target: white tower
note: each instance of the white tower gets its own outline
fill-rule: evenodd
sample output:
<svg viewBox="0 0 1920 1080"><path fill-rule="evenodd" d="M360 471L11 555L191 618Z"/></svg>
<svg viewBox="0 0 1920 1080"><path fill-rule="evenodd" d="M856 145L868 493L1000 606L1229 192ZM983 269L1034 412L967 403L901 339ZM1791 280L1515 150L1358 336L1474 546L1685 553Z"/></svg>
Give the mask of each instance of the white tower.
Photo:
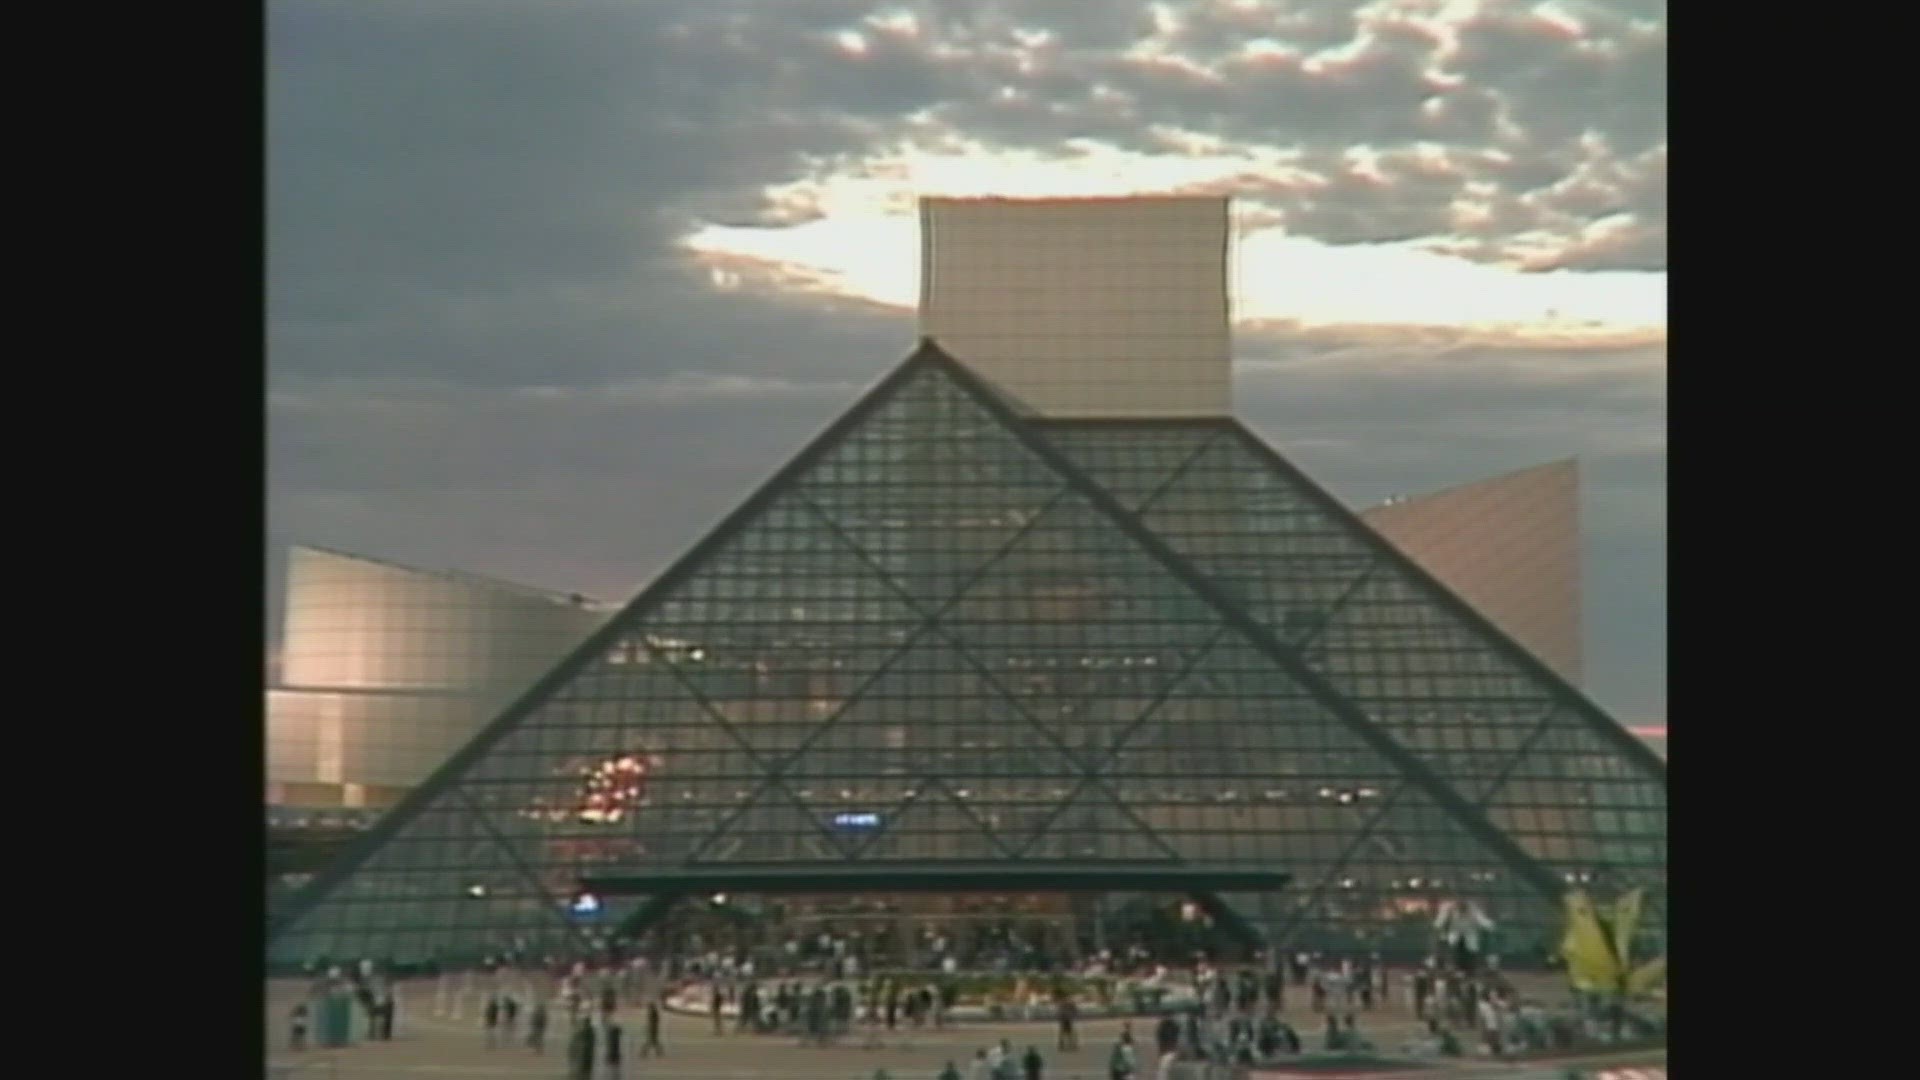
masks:
<svg viewBox="0 0 1920 1080"><path fill-rule="evenodd" d="M1231 413L1231 367L1228 274L1230 223L1228 200L1222 197L1134 197L1065 199L927 199L922 202L921 334L1041 415L1061 417L1207 417Z"/></svg>

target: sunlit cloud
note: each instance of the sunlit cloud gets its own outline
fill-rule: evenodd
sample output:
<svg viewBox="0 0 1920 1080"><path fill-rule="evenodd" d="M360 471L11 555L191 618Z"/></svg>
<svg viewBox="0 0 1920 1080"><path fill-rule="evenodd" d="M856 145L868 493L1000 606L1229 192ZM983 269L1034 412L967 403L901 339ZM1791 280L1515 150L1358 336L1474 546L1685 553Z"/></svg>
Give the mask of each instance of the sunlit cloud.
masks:
<svg viewBox="0 0 1920 1080"><path fill-rule="evenodd" d="M704 225L682 239L682 247L706 266L717 287L814 293L911 310L918 300L919 232L915 201L922 196L1082 197L1161 193L1260 194L1238 200L1240 234L1232 266L1236 320L1245 327L1381 326L1455 328L1577 345L1584 338L1645 338L1665 332L1665 272L1625 270L1591 272L1531 269L1551 264L1552 236L1515 238L1509 262L1465 258L1470 245L1445 235L1383 243L1338 245L1287 232L1286 193L1309 196L1329 184L1292 151L1231 144L1197 133L1166 129L1154 134L1175 153L1142 153L1078 139L1056 156L951 143L932 150L909 146L854 162L818 163L814 176L768 188L767 201L784 219L770 226ZM1360 146L1345 155L1349 174L1391 185L1380 154ZM1436 147L1415 150L1427 171L1445 174L1455 167ZM1622 231L1622 220L1595 222L1589 244ZM1458 222L1471 226L1477 210L1470 200L1458 204Z"/></svg>

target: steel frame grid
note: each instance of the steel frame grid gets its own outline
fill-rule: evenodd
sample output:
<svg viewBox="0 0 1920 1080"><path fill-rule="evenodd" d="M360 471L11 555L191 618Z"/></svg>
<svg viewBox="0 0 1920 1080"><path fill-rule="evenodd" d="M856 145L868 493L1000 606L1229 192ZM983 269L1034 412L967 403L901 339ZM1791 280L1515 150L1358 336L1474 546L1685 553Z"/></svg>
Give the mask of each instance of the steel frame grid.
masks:
<svg viewBox="0 0 1920 1080"><path fill-rule="evenodd" d="M1042 433L1049 428L1099 426L1099 421L1043 421L1023 417L991 388L928 341L907 360L876 385L724 521L570 657L542 679L465 748L455 755L357 845L329 873L303 891L296 905L283 912L274 927L276 933L290 929L298 919L324 901L328 894L447 790L455 786L509 731L573 680L576 674L603 655L608 647L646 618L642 615L700 569L735 536L745 531L786 492L806 477L808 471L852 433L919 372L930 367L942 372L995 421L995 426L1010 435L1063 484L1045 506L1050 509L1065 491L1073 492L1094 509L1116 530L1206 605L1218 621L1208 644L1198 651L1193 665L1170 682L1144 715L1150 715L1168 695L1174 693L1227 627L1302 685L1375 752L1396 766L1404 781L1425 791L1459 827L1476 837L1502 863L1526 880L1544 900L1558 894L1559 883L1553 874L1481 817L1473 800L1464 799L1413 754L1372 723L1364 711L1304 665L1298 648L1281 641L1205 574L1145 526L1138 515L1179 479L1182 472L1224 436L1247 439L1264 448L1241 424L1228 418L1206 424L1216 429L1161 482L1137 509L1125 506L1082 471ZM1048 820L1011 854L1016 858L1025 853L1059 815L1072 805L1093 774L1082 774L1075 782L1068 795L1052 808ZM1373 539L1375 553L1398 554L1353 515L1348 527L1356 526ZM1346 510L1308 482L1292 480L1293 485L1321 498L1337 511ZM781 782L781 776L762 767L758 776L762 792ZM871 840L852 850L839 848L847 858L858 858L873 844ZM1046 514L1044 508L1025 523L1012 544ZM914 598L883 573L880 578L911 603ZM949 638L949 645L978 665L963 643ZM1153 828L1129 814L1145 835L1154 835ZM1000 696L1017 708L1017 696L1002 688ZM935 779L946 785L947 778L930 776L920 779L922 789ZM1524 651L1498 636L1494 639L1525 656ZM1427 582L1444 602L1447 590ZM1365 838L1365 831L1353 838L1348 853ZM1523 746L1508 763L1509 769L1527 750ZM1265 453L1284 468L1284 462L1268 448ZM742 813L759 799L758 793L741 808ZM1109 789L1116 805L1124 809L1125 804ZM964 595L967 586L960 587L950 599ZM804 800L794 796L797 809L804 809ZM725 832L725 827L713 831L713 840ZM1356 581L1373 572L1371 564ZM813 512L831 521L816 505ZM1193 421L1165 422L1191 426ZM1557 682L1545 665L1537 665ZM1042 727L1031 715L1025 719ZM850 708L857 696L848 699Z"/></svg>

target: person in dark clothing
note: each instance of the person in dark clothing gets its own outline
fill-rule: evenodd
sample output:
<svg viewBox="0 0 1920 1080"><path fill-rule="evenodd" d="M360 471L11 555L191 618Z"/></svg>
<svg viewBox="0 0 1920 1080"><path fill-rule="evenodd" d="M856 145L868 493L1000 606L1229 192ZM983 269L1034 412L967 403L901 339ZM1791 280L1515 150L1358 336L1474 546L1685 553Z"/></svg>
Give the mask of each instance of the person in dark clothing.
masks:
<svg viewBox="0 0 1920 1080"><path fill-rule="evenodd" d="M1060 1001L1058 1021L1059 1027L1056 1048L1061 1051L1070 1051L1078 1048L1078 1043L1075 1022L1077 1018L1077 1003L1070 998L1065 998Z"/></svg>
<svg viewBox="0 0 1920 1080"><path fill-rule="evenodd" d="M1159 1054L1163 1055L1177 1048L1180 1040L1180 1025L1173 1015L1169 1014L1164 1016L1156 1028L1156 1048Z"/></svg>
<svg viewBox="0 0 1920 1080"><path fill-rule="evenodd" d="M613 984L610 980L603 986L601 1000L601 1010L603 1017L611 1017L616 1010L617 1002L616 992Z"/></svg>
<svg viewBox="0 0 1920 1080"><path fill-rule="evenodd" d="M660 1040L661 1017L660 1004L656 1001L648 1004L646 1012L645 1041L640 1051L640 1056L644 1057L650 1054L664 1056L664 1048Z"/></svg>
<svg viewBox="0 0 1920 1080"><path fill-rule="evenodd" d="M595 1035L591 1022L581 1021L576 1027L570 1043L570 1063L573 1080L592 1080L595 1060Z"/></svg>
<svg viewBox="0 0 1920 1080"><path fill-rule="evenodd" d="M719 983L715 982L712 986L710 1000L710 1011L712 1022L713 1034L720 1036L723 1032L722 1009L723 999Z"/></svg>
<svg viewBox="0 0 1920 1080"><path fill-rule="evenodd" d="M1036 1047L1030 1044L1021 1062L1025 1080L1042 1080L1042 1072L1045 1064Z"/></svg>
<svg viewBox="0 0 1920 1080"><path fill-rule="evenodd" d="M884 1009L884 1020L885 1026L889 1033L895 1031L900 1003L900 996L899 987L895 984L890 983L887 990Z"/></svg>
<svg viewBox="0 0 1920 1080"><path fill-rule="evenodd" d="M826 1008L825 992L817 985L806 996L803 1010L805 1041L810 1044L824 1043L825 1038Z"/></svg>
<svg viewBox="0 0 1920 1080"><path fill-rule="evenodd" d="M545 1001L538 1001L530 1012L527 1044L537 1053L544 1053L544 1040L549 1018L548 1009Z"/></svg>
<svg viewBox="0 0 1920 1080"><path fill-rule="evenodd" d="M837 1037L845 1034L850 1030L854 1007L853 994L843 983L834 987L830 996L830 1033Z"/></svg>
<svg viewBox="0 0 1920 1080"><path fill-rule="evenodd" d="M498 1031L500 1019L500 1003L497 996L489 996L483 1010L483 1020L487 1048L493 1048L497 1045Z"/></svg>
<svg viewBox="0 0 1920 1080"><path fill-rule="evenodd" d="M290 1013L290 1026L289 1045L291 1050L299 1051L304 1049L307 1040L309 1008L306 1002L299 1002L294 1005Z"/></svg>
<svg viewBox="0 0 1920 1080"><path fill-rule="evenodd" d="M608 1020L603 1033L604 1055L609 1080L619 1080L623 1058L623 1030L620 1024Z"/></svg>
<svg viewBox="0 0 1920 1080"><path fill-rule="evenodd" d="M761 1008L760 993L757 984L749 983L743 991L740 1011L735 1030L758 1030Z"/></svg>

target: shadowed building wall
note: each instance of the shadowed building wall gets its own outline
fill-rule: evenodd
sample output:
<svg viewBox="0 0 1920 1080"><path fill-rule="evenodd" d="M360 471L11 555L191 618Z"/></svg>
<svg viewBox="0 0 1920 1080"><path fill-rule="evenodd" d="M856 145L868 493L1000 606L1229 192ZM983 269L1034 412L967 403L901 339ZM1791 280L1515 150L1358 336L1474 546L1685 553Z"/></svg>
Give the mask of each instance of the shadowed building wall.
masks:
<svg viewBox="0 0 1920 1080"><path fill-rule="evenodd" d="M1574 459L1567 459L1368 509L1361 516L1389 540L1574 685L1583 683L1578 465Z"/></svg>

